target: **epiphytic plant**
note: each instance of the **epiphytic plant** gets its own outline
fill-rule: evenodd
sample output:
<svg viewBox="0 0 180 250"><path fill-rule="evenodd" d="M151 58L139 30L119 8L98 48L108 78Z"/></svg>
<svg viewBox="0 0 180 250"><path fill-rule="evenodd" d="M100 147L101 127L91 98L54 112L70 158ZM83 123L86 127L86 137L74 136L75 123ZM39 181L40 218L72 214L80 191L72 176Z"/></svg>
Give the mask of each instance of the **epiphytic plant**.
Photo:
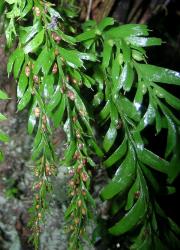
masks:
<svg viewBox="0 0 180 250"><path fill-rule="evenodd" d="M169 194L175 191L171 185L179 173L178 164L179 157L177 148L178 128L180 123L174 112L180 109L180 103L178 98L168 92L166 88L167 84L180 85L180 74L174 71L147 64L145 47L162 44L160 38L148 37L149 31L146 25L130 24L120 26L111 18L106 18L97 24L93 19L79 25L76 20L77 10L70 1L71 11L62 5L60 9L50 2L30 0L26 1L18 0L5 0L4 5L7 44L11 45L16 36L18 40L18 46L11 55L7 67L9 75L12 71L17 82L18 112L28 107L29 111L28 132L34 136L34 142L32 150L32 158L35 163L34 171L35 177L34 189L35 197L31 211L31 219L30 224L33 230L32 239L37 250L39 245L39 236L43 226L49 206L49 195L52 190L51 176L56 175L58 164L66 165L69 170L70 179L68 183L68 190L71 201L65 215L67 222L67 230L70 234L69 249L82 249L82 239L88 239L85 226L92 217L91 206L95 206L95 202L90 193L91 179L91 169L96 167L94 160L94 155L98 156L112 178L100 194L103 200L110 200L111 207L109 214L119 221L109 228L109 233L116 236L124 234L129 235L129 243L130 249L152 249L152 245L157 249L165 249L168 244L175 250L179 245L178 237L179 230L176 224L169 218L165 214L158 204L158 196L162 191ZM149 139L144 131L150 126L155 129L154 134L158 135L163 130L167 131L166 147L162 149L160 158L149 146ZM62 125L67 136L66 148L63 159L59 159L55 152L55 146L52 139L55 129ZM161 187L156 176L156 171L167 177L167 186Z"/></svg>
<svg viewBox="0 0 180 250"><path fill-rule="evenodd" d="M8 142L9 140L8 136L0 129L0 142ZM7 100L8 98L7 94L3 91L1 89L0 91L0 101L3 100ZM0 115L0 122L5 120L7 119L1 112ZM4 157L3 153L0 148L0 162L3 161Z"/></svg>

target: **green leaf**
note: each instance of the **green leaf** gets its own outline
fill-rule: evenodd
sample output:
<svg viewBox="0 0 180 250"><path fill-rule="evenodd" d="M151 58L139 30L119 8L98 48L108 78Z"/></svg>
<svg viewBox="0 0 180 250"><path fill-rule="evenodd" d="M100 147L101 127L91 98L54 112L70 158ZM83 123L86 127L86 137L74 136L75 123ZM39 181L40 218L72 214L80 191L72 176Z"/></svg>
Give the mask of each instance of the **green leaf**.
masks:
<svg viewBox="0 0 180 250"><path fill-rule="evenodd" d="M113 145L117 135L117 131L116 126L112 123L111 123L109 128L104 138L103 143L103 147L106 152L108 152Z"/></svg>
<svg viewBox="0 0 180 250"><path fill-rule="evenodd" d="M95 62L97 59L95 54L91 53L86 53L78 52L78 55L80 59L84 60L91 61Z"/></svg>
<svg viewBox="0 0 180 250"><path fill-rule="evenodd" d="M41 22L40 24L39 20L32 26L25 27L21 26L20 27L20 40L22 44L26 44L30 40L42 29Z"/></svg>
<svg viewBox="0 0 180 250"><path fill-rule="evenodd" d="M69 163L70 165L73 159L74 154L76 150L76 144L75 140L71 140L70 143L70 144L66 151L65 152L65 156L64 154L65 159L65 163L68 167Z"/></svg>
<svg viewBox="0 0 180 250"><path fill-rule="evenodd" d="M102 91L98 92L97 94L95 94L92 102L93 106L98 107L104 99L104 95Z"/></svg>
<svg viewBox="0 0 180 250"><path fill-rule="evenodd" d="M112 28L108 31L104 33L106 38L107 37L114 39L120 40L118 39L123 38L131 36L147 36L149 33L146 25L138 24L126 24L121 26L120 26L113 28Z"/></svg>
<svg viewBox="0 0 180 250"><path fill-rule="evenodd" d="M115 57L114 59L113 57L111 69L111 74L112 82L113 86L117 86L119 79L121 68L119 61L119 53L117 50ZM107 97L107 99L109 99L108 95L106 95ZM110 96L110 93L109 94Z"/></svg>
<svg viewBox="0 0 180 250"><path fill-rule="evenodd" d="M94 39L96 35L96 32L94 28L93 30L89 30L82 33L77 36L76 35L76 40L79 42L91 39Z"/></svg>
<svg viewBox="0 0 180 250"><path fill-rule="evenodd" d="M36 118L34 109L36 108L36 102L34 102L34 104L32 106L29 117L28 122L28 133L31 134L33 133L34 128L36 124Z"/></svg>
<svg viewBox="0 0 180 250"><path fill-rule="evenodd" d="M69 44L70 44L74 45L76 42L76 38L65 34L59 29L56 31L58 35L62 38L62 40L68 43Z"/></svg>
<svg viewBox="0 0 180 250"><path fill-rule="evenodd" d="M175 71L148 64L137 64L136 62L136 64L142 75L144 79L149 80L147 81L153 82L151 81L157 82L171 84L180 85L180 73L179 73Z"/></svg>
<svg viewBox="0 0 180 250"><path fill-rule="evenodd" d="M4 156L1 150L0 151L0 162L4 161Z"/></svg>
<svg viewBox="0 0 180 250"><path fill-rule="evenodd" d="M115 141L117 134L117 127L116 129L118 122L118 114L117 110L115 106L112 102L111 100L110 104L110 108L111 122L110 126L104 138L103 143L103 147L106 152L108 152L113 145Z"/></svg>
<svg viewBox="0 0 180 250"><path fill-rule="evenodd" d="M152 249L152 244L153 244L151 235L152 233L151 227L150 224L145 224L142 228L139 234L135 240L133 244L132 246L131 244L130 250L148 250Z"/></svg>
<svg viewBox="0 0 180 250"><path fill-rule="evenodd" d="M168 174L169 174L170 169L170 165L168 161L167 161L150 151L144 148L144 150L143 151L139 151L138 156L139 160L143 163L156 170L163 173Z"/></svg>
<svg viewBox="0 0 180 250"><path fill-rule="evenodd" d="M108 100L103 108L100 112L99 115L100 119L104 121L105 120L106 120L110 113L110 101Z"/></svg>
<svg viewBox="0 0 180 250"><path fill-rule="evenodd" d="M106 27L111 26L114 24L114 19L110 17L105 17L107 18L102 19L97 26L98 28L98 30L103 31Z"/></svg>
<svg viewBox="0 0 180 250"><path fill-rule="evenodd" d="M166 114L165 114L167 121L168 125L168 129L167 142L165 153L165 158L167 158L173 151L176 145L177 138L176 127L176 126L171 118Z"/></svg>
<svg viewBox="0 0 180 250"><path fill-rule="evenodd" d="M119 222L118 222L112 227L109 230L110 233L117 236L125 233L133 229L141 223L145 216L147 212L148 208L148 203L146 199L146 195L142 187L142 183L141 181L140 195L137 201L133 207L122 217ZM146 189L147 189L147 187L143 187ZM146 185L145 183L144 185Z"/></svg>
<svg viewBox="0 0 180 250"><path fill-rule="evenodd" d="M131 188L130 189L128 193L126 207L125 205L125 210L127 210L131 209L134 203L135 198L135 194L136 192L140 192L140 183L139 176L137 176L135 181Z"/></svg>
<svg viewBox="0 0 180 250"><path fill-rule="evenodd" d="M108 185L104 187L101 193L101 197L105 200L107 199L111 199L113 197L118 194L122 195L123 194L130 188L133 182L136 175L136 163L134 157L133 152L129 151L125 159L117 170L114 177L113 178L109 183Z"/></svg>
<svg viewBox="0 0 180 250"><path fill-rule="evenodd" d="M132 85L134 77L134 73L132 68L129 63L126 63L124 66L120 76L120 78L116 85L114 85L113 90L114 95L116 93L123 87L126 90L124 91L129 91Z"/></svg>
<svg viewBox="0 0 180 250"><path fill-rule="evenodd" d="M3 121L7 119L1 112L0 115L0 121Z"/></svg>
<svg viewBox="0 0 180 250"><path fill-rule="evenodd" d="M26 89L28 85L28 78L25 73L25 67L23 67L23 68L20 75L17 87L17 96L18 98L22 98Z"/></svg>
<svg viewBox="0 0 180 250"><path fill-rule="evenodd" d="M56 88L56 90L51 98L51 99L47 106L47 111L49 115L55 108L56 108L59 103L61 99L62 93L61 95L59 84Z"/></svg>
<svg viewBox="0 0 180 250"><path fill-rule="evenodd" d="M153 83L154 88L154 92L156 96L157 95L160 98L164 98L168 104L176 109L178 109L179 111L180 107L180 99L176 97L164 89L159 86L158 86L154 84Z"/></svg>
<svg viewBox="0 0 180 250"><path fill-rule="evenodd" d="M27 0L26 2L26 6L25 7L21 13L20 17L22 18L26 16L32 9L33 5L33 1L31 0Z"/></svg>
<svg viewBox="0 0 180 250"><path fill-rule="evenodd" d="M151 125L152 124L154 120L156 115L156 111L154 107L151 102L150 102L147 110L140 122L136 129L137 131L141 131L142 130L149 125Z"/></svg>
<svg viewBox="0 0 180 250"><path fill-rule="evenodd" d="M83 62L80 58L79 56L79 52L75 50L68 50L61 47L60 46L59 51L60 55L65 59L68 65L74 68L78 68L83 66Z"/></svg>
<svg viewBox="0 0 180 250"><path fill-rule="evenodd" d="M116 99L114 103L115 103L120 114L120 115L123 114L123 115L128 117L134 120L135 121L139 121L140 119L140 114L136 109L133 104L133 103L130 102L126 97L122 96L119 97L121 98Z"/></svg>
<svg viewBox="0 0 180 250"><path fill-rule="evenodd" d="M143 97L147 91L146 85L142 82L138 82L138 84L136 92L133 103L137 111L140 110L143 100Z"/></svg>
<svg viewBox="0 0 180 250"><path fill-rule="evenodd" d="M18 111L21 111L22 110L27 106L31 99L31 92L30 88L28 89L27 89L25 93L22 97L22 98L19 102L17 108Z"/></svg>
<svg viewBox="0 0 180 250"><path fill-rule="evenodd" d="M102 66L105 68L107 68L109 65L112 53L113 43L111 40L105 40L103 46L103 52L102 56L103 56L102 62Z"/></svg>
<svg viewBox="0 0 180 250"><path fill-rule="evenodd" d="M38 47L39 49L39 47L42 43L44 39L44 35L45 31L43 28L28 44L24 47L24 53L26 54L34 52Z"/></svg>
<svg viewBox="0 0 180 250"><path fill-rule="evenodd" d="M141 37L137 37L131 36L133 37L129 37L125 38L125 41L129 43L134 46L147 47L161 45L162 41L160 38L156 38L150 37L151 38Z"/></svg>
<svg viewBox="0 0 180 250"><path fill-rule="evenodd" d="M44 92L44 96L47 98L50 98L54 93L54 85L53 87L54 83L54 75L52 74L48 75L47 75L43 77Z"/></svg>
<svg viewBox="0 0 180 250"><path fill-rule="evenodd" d="M128 46L126 42L125 43L124 39L121 39L120 48L122 49L123 55L123 60L127 63L129 63L131 60L131 51L130 46Z"/></svg>
<svg viewBox="0 0 180 250"><path fill-rule="evenodd" d="M110 167L118 161L122 159L122 158L125 154L127 150L127 140L125 137L123 141L120 145L112 154L109 158L108 156L108 160L107 158L103 163L105 166L106 167Z"/></svg>
<svg viewBox="0 0 180 250"><path fill-rule="evenodd" d="M8 98L8 96L4 91L0 90L0 100L7 100Z"/></svg>
<svg viewBox="0 0 180 250"><path fill-rule="evenodd" d="M131 88L133 83L134 77L134 73L133 69L129 63L127 63L126 65L125 63L124 71L125 71L127 75L126 80L122 82L122 86L124 90L128 92L128 90L129 92Z"/></svg>
<svg viewBox="0 0 180 250"><path fill-rule="evenodd" d="M18 54L17 52L17 57L14 64L14 70L13 71L15 80L17 78L21 69L22 65L24 61L24 53L22 49L18 51L20 52Z"/></svg>
<svg viewBox="0 0 180 250"><path fill-rule="evenodd" d="M57 128L61 122L63 118L65 109L66 107L66 99L64 95L63 94L60 102L58 106L55 111L54 113L53 111L52 118L52 119L54 123L55 128Z"/></svg>
<svg viewBox="0 0 180 250"><path fill-rule="evenodd" d="M2 15L4 11L5 7L5 2L1 1L0 4L0 15Z"/></svg>
<svg viewBox="0 0 180 250"><path fill-rule="evenodd" d="M42 71L44 75L47 75L55 59L54 50L52 49L48 49L46 46L41 52L34 64L34 66L33 71L36 76L39 72L42 67Z"/></svg>
<svg viewBox="0 0 180 250"><path fill-rule="evenodd" d="M9 137L4 133L0 130L0 141L4 142L8 142L9 141Z"/></svg>
<svg viewBox="0 0 180 250"><path fill-rule="evenodd" d="M15 50L10 56L8 61L7 68L8 75L12 72L13 66L15 62L19 55L22 55L23 52L21 48L19 48L15 49Z"/></svg>

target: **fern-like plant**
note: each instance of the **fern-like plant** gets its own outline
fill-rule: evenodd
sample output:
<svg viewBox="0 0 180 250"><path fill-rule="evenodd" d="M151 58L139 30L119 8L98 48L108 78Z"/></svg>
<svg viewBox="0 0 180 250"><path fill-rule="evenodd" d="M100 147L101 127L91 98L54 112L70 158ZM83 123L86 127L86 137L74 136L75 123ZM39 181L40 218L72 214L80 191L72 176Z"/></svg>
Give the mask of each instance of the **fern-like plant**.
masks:
<svg viewBox="0 0 180 250"><path fill-rule="evenodd" d="M5 0L3 7L6 19L6 32L7 44L11 45L16 36L18 40L18 46L11 55L7 67L9 75L12 71L17 82L18 112L27 107L29 111L28 132L35 138L32 150L32 159L35 164L34 170L35 178L34 188L35 196L31 210L31 218L30 225L33 230L32 239L37 250L39 246L39 238L49 207L49 193L53 191L51 177L55 176L59 165L64 165L68 167L70 178L68 185L68 193L71 198L70 204L65 214L67 225L66 229L70 236L69 249L83 249L83 240L89 238L86 231L86 226L92 217L91 207L96 205L90 192L92 169L100 167L94 162L94 156L98 156L103 166L112 178L100 193L101 199L110 201L111 207L109 212L114 221L108 230L113 236L129 235L129 249L170 249L177 249L180 245L178 238L180 232L178 226L169 218L165 214L158 202L158 196L163 192L169 194L175 191L171 185L179 173L178 163L179 159L177 144L179 122L175 111L180 109L180 100L166 90L168 84L180 85L180 74L174 71L148 64L146 60L146 53L145 48L150 46L161 45L161 39L149 36L149 31L146 25L132 24L120 25L111 18L106 18L97 24L94 20L89 20L81 25L77 23L77 9L70 2L71 6L58 8L50 2L44 1ZM146 130L150 125L154 130L154 135L158 135L163 130L167 131L167 136L164 140L165 147L160 158L149 145ZM66 136L66 147L62 160L56 155L52 137L59 126L63 126ZM161 186L157 172L166 178L165 187Z"/></svg>

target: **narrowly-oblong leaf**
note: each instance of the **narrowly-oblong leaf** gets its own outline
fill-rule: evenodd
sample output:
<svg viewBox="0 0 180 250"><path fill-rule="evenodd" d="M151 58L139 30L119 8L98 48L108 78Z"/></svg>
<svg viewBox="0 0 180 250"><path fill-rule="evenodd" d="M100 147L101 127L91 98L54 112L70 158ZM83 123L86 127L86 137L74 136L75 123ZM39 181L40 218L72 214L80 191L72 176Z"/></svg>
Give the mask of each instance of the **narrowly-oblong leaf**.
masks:
<svg viewBox="0 0 180 250"><path fill-rule="evenodd" d="M106 167L111 167L113 164L122 159L122 158L125 154L127 150L127 140L125 137L123 141L121 144L113 153L109 158L108 156L108 160L107 158L103 163L105 166Z"/></svg>
<svg viewBox="0 0 180 250"><path fill-rule="evenodd" d="M180 73L177 72L172 70L156 66L148 64L142 64L136 63L136 64L142 75L144 79L149 80L147 81L153 82L151 81L157 82L171 84L180 85Z"/></svg>
<svg viewBox="0 0 180 250"><path fill-rule="evenodd" d="M137 37L131 36L133 37L129 37L125 38L125 41L130 43L131 45L139 47L146 47L161 45L162 41L160 38L156 38L150 37L151 38L141 37Z"/></svg>
<svg viewBox="0 0 180 250"><path fill-rule="evenodd" d="M139 151L138 156L139 160L143 163L156 170L163 173L168 174L171 169L170 170L170 166L169 162L161 158L157 155L150 151L144 148L144 150L143 151Z"/></svg>
<svg viewBox="0 0 180 250"><path fill-rule="evenodd" d="M105 32L105 37L107 37L115 39L123 38L131 36L147 36L149 33L146 25L138 24L126 24L118 27L112 28L109 31Z"/></svg>
<svg viewBox="0 0 180 250"><path fill-rule="evenodd" d="M140 184L140 195L137 201L133 207L122 217L119 222L118 222L112 227L109 230L110 233L117 236L125 233L131 230L135 227L141 223L145 216L147 212L148 208L148 203L146 194L147 192L147 188L145 182L144 184L144 180L142 183L142 179L141 177Z"/></svg>
<svg viewBox="0 0 180 250"><path fill-rule="evenodd" d="M27 106L31 99L31 92L30 88L28 89L27 89L21 100L19 102L17 107L18 111L21 111L22 110Z"/></svg>
<svg viewBox="0 0 180 250"><path fill-rule="evenodd" d="M44 39L44 34L45 32L43 28L28 44L24 47L24 53L27 54L31 52L34 52L42 43Z"/></svg>
<svg viewBox="0 0 180 250"><path fill-rule="evenodd" d="M116 172L115 175L111 181L103 189L101 193L101 197L104 199L110 199L116 195L125 193L129 189L133 182L136 175L136 163L133 154L133 152L129 151L125 159L122 163L121 165Z"/></svg>

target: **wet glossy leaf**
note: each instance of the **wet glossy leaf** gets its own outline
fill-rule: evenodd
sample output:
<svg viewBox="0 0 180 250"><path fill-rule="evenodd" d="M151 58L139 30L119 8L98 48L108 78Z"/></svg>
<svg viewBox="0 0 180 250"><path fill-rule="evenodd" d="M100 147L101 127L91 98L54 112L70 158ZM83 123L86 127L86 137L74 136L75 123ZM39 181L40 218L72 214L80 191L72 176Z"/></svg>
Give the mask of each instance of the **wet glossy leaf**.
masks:
<svg viewBox="0 0 180 250"><path fill-rule="evenodd" d="M125 154L127 150L127 142L125 137L123 141L120 145L107 160L106 160L102 163L106 166L104 167L111 167L113 164L122 159L122 158Z"/></svg>
<svg viewBox="0 0 180 250"><path fill-rule="evenodd" d="M78 51L74 50L68 50L61 47L59 49L60 54L66 61L68 65L74 68L82 67L83 66L83 62L80 58L78 54Z"/></svg>
<svg viewBox="0 0 180 250"><path fill-rule="evenodd" d="M150 102L147 110L140 122L138 126L137 127L137 131L143 130L146 126L147 128L147 126L152 124L154 120L156 115L156 111L154 107Z"/></svg>
<svg viewBox="0 0 180 250"><path fill-rule="evenodd" d="M130 91L131 88L133 83L134 77L134 71L130 64L128 63L127 63L124 68L126 69L124 69L127 74L126 80L122 82L122 86L125 91Z"/></svg>
<svg viewBox="0 0 180 250"><path fill-rule="evenodd" d="M123 55L123 59L126 63L130 62L131 58L131 51L130 46L128 46L126 42L125 43L124 39L121 39L120 48L122 49Z"/></svg>
<svg viewBox="0 0 180 250"><path fill-rule="evenodd" d="M143 163L156 170L163 173L168 174L168 173L170 170L170 166L169 162L160 157L152 152L144 148L144 150L143 151L139 151L138 156L139 160Z"/></svg>
<svg viewBox="0 0 180 250"><path fill-rule="evenodd" d="M28 85L28 78L25 73L25 68L23 68L23 70L21 72L18 83L17 88L17 96L18 98L22 98L25 91Z"/></svg>
<svg viewBox="0 0 180 250"><path fill-rule="evenodd" d="M127 197L127 202L125 208L125 210L127 210L131 209L134 203L135 199L135 194L136 192L140 192L140 183L139 176L137 176L135 181L129 191Z"/></svg>
<svg viewBox="0 0 180 250"><path fill-rule="evenodd" d="M122 96L116 100L115 103L120 114L122 114L122 113L128 117L134 120L135 121L139 121L140 119L140 114L136 109L132 103L132 102L128 101L130 100L123 96Z"/></svg>
<svg viewBox="0 0 180 250"><path fill-rule="evenodd" d="M22 49L20 49L16 55L16 58L14 64L14 68L13 72L15 80L17 78L21 69L22 65L24 61L24 53Z"/></svg>
<svg viewBox="0 0 180 250"><path fill-rule="evenodd" d="M116 85L114 85L113 92L113 93L117 93L122 87L126 90L129 91L132 85L133 81L133 79L134 75L133 70L128 62L124 66L120 76L120 78Z"/></svg>
<svg viewBox="0 0 180 250"><path fill-rule="evenodd" d="M36 102L35 102L32 107L30 113L28 121L28 133L31 134L33 133L34 128L36 124L36 119L34 110L36 106Z"/></svg>
<svg viewBox="0 0 180 250"><path fill-rule="evenodd" d="M64 95L63 94L60 102L59 105L55 111L52 115L52 117L54 124L55 128L57 128L60 124L63 118L65 109L66 107L66 99Z"/></svg>
<svg viewBox="0 0 180 250"><path fill-rule="evenodd" d="M103 147L106 152L108 152L113 145L115 141L117 134L118 115L118 112L115 106L111 100L110 105L110 109L111 123L109 128L104 138L103 143Z"/></svg>
<svg viewBox="0 0 180 250"><path fill-rule="evenodd" d="M108 152L113 145L117 135L117 131L116 126L112 123L111 123L109 128L104 138L103 143L103 147L106 152Z"/></svg>
<svg viewBox="0 0 180 250"><path fill-rule="evenodd" d="M117 51L115 58L113 58L112 62L111 71L111 75L113 86L117 86L119 79L121 68L119 61L119 54Z"/></svg>
<svg viewBox="0 0 180 250"><path fill-rule="evenodd" d="M166 114L167 124L168 122L168 128L167 143L165 153L165 158L167 158L173 151L176 145L177 138L176 127L175 123L174 123L170 117Z"/></svg>
<svg viewBox="0 0 180 250"><path fill-rule="evenodd" d="M42 27L39 21L38 21L32 26L25 27L21 26L20 29L20 40L22 44L26 44L30 40L42 29Z"/></svg>
<svg viewBox="0 0 180 250"><path fill-rule="evenodd" d="M155 85L154 88L154 93L160 98L164 98L169 105L170 105L176 109L178 109L179 111L180 107L180 99L179 99L164 89L159 86Z"/></svg>
<svg viewBox="0 0 180 250"><path fill-rule="evenodd" d="M109 116L110 112L110 103L108 100L105 105L101 111L100 110L99 117L102 119L100 120L104 120Z"/></svg>
<svg viewBox="0 0 180 250"><path fill-rule="evenodd" d="M76 40L79 42L87 40L94 38L95 38L96 33L95 30L89 30L87 31L86 31L82 33L76 37Z"/></svg>
<svg viewBox="0 0 180 250"><path fill-rule="evenodd" d="M116 195L119 194L124 194L131 186L133 182L136 175L136 163L132 152L129 151L125 159L122 163L121 165L116 172L115 175L111 181L103 189L101 193L101 197L104 199L110 199Z"/></svg>
<svg viewBox="0 0 180 250"><path fill-rule="evenodd" d="M139 111L141 108L143 100L143 96L144 96L147 90L147 89L144 83L142 82L138 82L137 90L136 91L136 95L135 95L133 103L137 111Z"/></svg>
<svg viewBox="0 0 180 250"><path fill-rule="evenodd" d="M103 31L106 27L111 26L114 24L114 19L110 17L107 17L103 19L98 23L98 29L101 31Z"/></svg>
<svg viewBox="0 0 180 250"><path fill-rule="evenodd" d="M105 37L109 37L115 39L117 39L132 36L147 36L149 33L146 25L138 24L126 24L118 27L112 28L109 31L105 32Z"/></svg>
<svg viewBox="0 0 180 250"><path fill-rule="evenodd" d="M65 165L66 163L68 167L69 163L70 165L73 159L74 154L76 150L76 143L73 139L72 141L71 139L70 144L65 152L65 156L64 154L65 160Z"/></svg>
<svg viewBox="0 0 180 250"><path fill-rule="evenodd" d="M149 37L151 38L141 37L137 37L131 36L133 37L129 37L125 38L125 41L129 43L134 46L146 47L161 45L162 41L161 39L157 38Z"/></svg>
<svg viewBox="0 0 180 250"><path fill-rule="evenodd" d="M19 102L17 108L18 111L21 111L22 110L27 106L31 99L31 90L29 89L28 88Z"/></svg>
<svg viewBox="0 0 180 250"><path fill-rule="evenodd" d="M44 94L46 98L51 98L51 97L54 93L54 77L51 73L51 75L48 75L44 76L43 80L44 90Z"/></svg>
<svg viewBox="0 0 180 250"><path fill-rule="evenodd" d="M147 212L148 208L148 203L147 203L145 194L143 189L141 185L140 191L140 195L137 201L133 207L124 215L121 220L114 225L114 226L109 229L109 232L114 235L120 235L125 233L131 230L141 223L145 216ZM146 188L147 190L147 187Z"/></svg>
<svg viewBox="0 0 180 250"><path fill-rule="evenodd" d="M19 55L22 55L23 52L21 48L17 48L11 55L9 58L7 66L7 68L8 76L10 74L13 68L13 66L15 62Z"/></svg>
<svg viewBox="0 0 180 250"><path fill-rule="evenodd" d="M44 39L44 34L45 32L43 28L28 44L24 47L24 53L27 54L35 51L42 43Z"/></svg>
<svg viewBox="0 0 180 250"><path fill-rule="evenodd" d="M20 16L22 18L26 16L32 9L33 5L33 1L31 0L27 0L26 3L26 5L22 12Z"/></svg>
<svg viewBox="0 0 180 250"><path fill-rule="evenodd" d="M61 95L59 84L56 88L56 90L53 95L50 101L47 106L47 110L48 114L54 110L57 106L59 103L61 99L62 93Z"/></svg>
<svg viewBox="0 0 180 250"><path fill-rule="evenodd" d="M91 61L95 62L97 59L95 54L90 53L86 53L78 52L78 55L80 59L84 60Z"/></svg>
<svg viewBox="0 0 180 250"><path fill-rule="evenodd" d="M143 76L144 79L148 79L146 80L153 82L151 81L157 82L171 84L180 85L180 73L177 72L172 70L167 69L152 65L148 64L137 64L138 67L140 71Z"/></svg>
<svg viewBox="0 0 180 250"><path fill-rule="evenodd" d="M112 54L112 52L113 42L110 40L105 40L104 44L103 45L103 52L102 56L103 56L102 62L102 66L105 68L107 68L109 65Z"/></svg>
<svg viewBox="0 0 180 250"><path fill-rule="evenodd" d="M39 72L42 67L42 71L44 75L47 75L53 63L55 58L54 51L53 49L49 49L45 47L40 54L34 64L34 66L33 71L36 76Z"/></svg>

